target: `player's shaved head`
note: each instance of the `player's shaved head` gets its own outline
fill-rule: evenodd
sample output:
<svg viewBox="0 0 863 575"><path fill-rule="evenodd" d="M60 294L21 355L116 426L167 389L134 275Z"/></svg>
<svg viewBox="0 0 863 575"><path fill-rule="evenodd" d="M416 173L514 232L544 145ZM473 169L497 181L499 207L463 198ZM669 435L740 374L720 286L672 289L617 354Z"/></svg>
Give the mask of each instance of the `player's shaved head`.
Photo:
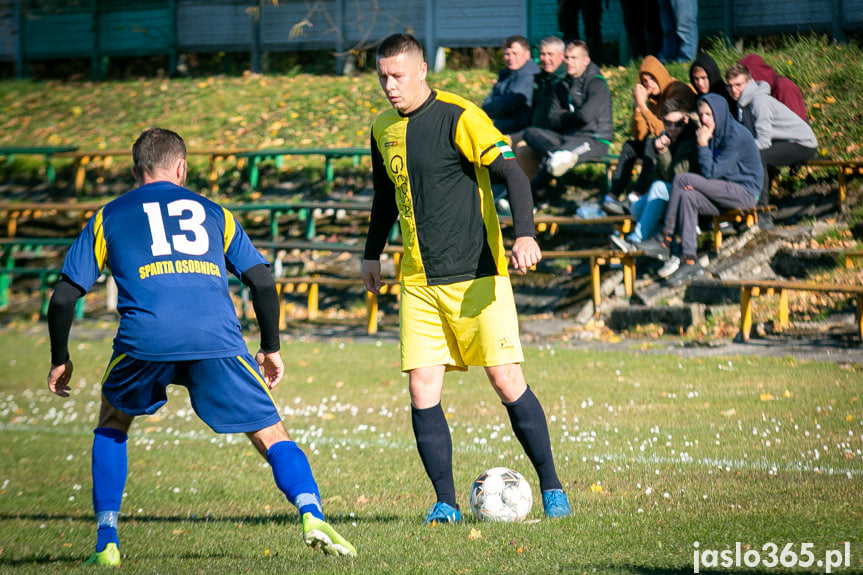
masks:
<svg viewBox="0 0 863 575"><path fill-rule="evenodd" d="M377 59L394 57L403 54L409 54L422 60L424 57L422 46L414 36L409 34L400 33L391 35L384 39L379 46L376 55Z"/></svg>
<svg viewBox="0 0 863 575"><path fill-rule="evenodd" d="M136 171L142 175L149 175L158 170L168 170L172 169L177 160L186 160L186 148L183 139L173 131L156 127L144 131L135 142L132 149L133 163Z"/></svg>

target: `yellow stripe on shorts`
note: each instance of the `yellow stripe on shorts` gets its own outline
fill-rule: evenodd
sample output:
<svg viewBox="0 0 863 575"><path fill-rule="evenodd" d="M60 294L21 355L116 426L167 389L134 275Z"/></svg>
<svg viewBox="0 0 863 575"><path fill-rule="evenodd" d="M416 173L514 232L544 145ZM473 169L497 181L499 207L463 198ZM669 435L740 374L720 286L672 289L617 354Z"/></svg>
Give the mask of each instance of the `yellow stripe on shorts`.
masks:
<svg viewBox="0 0 863 575"><path fill-rule="evenodd" d="M271 394L269 389L261 376L259 371L255 368L251 367L241 356L237 356L237 358L240 362L255 378L263 388L275 406L275 402Z"/></svg>
<svg viewBox="0 0 863 575"><path fill-rule="evenodd" d="M103 386L107 379L109 374L118 363L127 357L127 354L121 353L109 363L103 376L101 383Z"/></svg>

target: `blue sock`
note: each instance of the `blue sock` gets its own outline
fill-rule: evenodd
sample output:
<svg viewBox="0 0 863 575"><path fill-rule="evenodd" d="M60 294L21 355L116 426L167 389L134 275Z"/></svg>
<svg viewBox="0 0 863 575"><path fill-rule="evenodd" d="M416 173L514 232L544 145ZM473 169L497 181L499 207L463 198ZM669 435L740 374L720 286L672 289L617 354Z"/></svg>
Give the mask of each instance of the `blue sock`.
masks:
<svg viewBox="0 0 863 575"><path fill-rule="evenodd" d="M282 441L271 446L267 452L266 457L272 468L276 485L285 495L289 502L297 507L301 517L309 512L319 519L324 520L318 487L314 479L308 459L302 450L293 441Z"/></svg>
<svg viewBox="0 0 863 575"><path fill-rule="evenodd" d="M117 521L127 474L127 457L126 448L127 434L111 428L96 428L94 432L92 455L93 505L98 524L96 551L101 552L109 542L119 545L117 529Z"/></svg>

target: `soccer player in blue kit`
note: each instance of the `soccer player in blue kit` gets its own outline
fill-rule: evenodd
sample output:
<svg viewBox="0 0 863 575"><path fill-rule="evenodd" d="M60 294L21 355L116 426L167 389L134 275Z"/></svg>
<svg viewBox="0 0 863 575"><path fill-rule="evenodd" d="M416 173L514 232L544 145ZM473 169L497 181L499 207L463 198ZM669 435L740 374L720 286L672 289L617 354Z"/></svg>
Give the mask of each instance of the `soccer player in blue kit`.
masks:
<svg viewBox="0 0 863 575"><path fill-rule="evenodd" d="M117 524L127 472L127 433L135 416L154 413L167 401L166 388L170 383L186 386L197 415L217 433L245 433L271 466L277 486L300 511L304 543L332 555L356 555L355 548L324 520L319 491L305 454L288 436L270 393L285 373L279 350L278 297L267 263L229 211L183 187L186 176L186 147L181 137L168 129L153 128L143 132L132 147L133 173L140 186L99 209L68 251L59 281L49 304L48 318L51 347L51 368L48 375L49 390L62 397L69 396L73 367L67 347L76 301L88 291L107 266L118 284L119 327L113 345L113 354L102 382L102 402L92 450L93 503L98 527L95 553L85 562L90 564L118 566L121 561ZM249 286L261 333L261 346L254 358L247 349L228 288L228 270Z"/></svg>

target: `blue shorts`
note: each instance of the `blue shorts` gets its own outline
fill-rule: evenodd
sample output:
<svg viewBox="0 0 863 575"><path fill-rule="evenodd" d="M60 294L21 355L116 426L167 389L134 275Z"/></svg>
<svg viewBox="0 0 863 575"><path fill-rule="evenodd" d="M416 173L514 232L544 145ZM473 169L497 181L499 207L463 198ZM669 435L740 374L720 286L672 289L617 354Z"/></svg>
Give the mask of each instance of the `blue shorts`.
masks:
<svg viewBox="0 0 863 575"><path fill-rule="evenodd" d="M102 382L102 391L108 401L114 408L133 416L156 413L167 401L166 389L169 384L182 385L188 389L192 407L200 418L217 433L244 433L258 431L282 421L270 393L258 370L258 364L250 354L234 357L171 362L159 362L139 360L115 351Z"/></svg>

